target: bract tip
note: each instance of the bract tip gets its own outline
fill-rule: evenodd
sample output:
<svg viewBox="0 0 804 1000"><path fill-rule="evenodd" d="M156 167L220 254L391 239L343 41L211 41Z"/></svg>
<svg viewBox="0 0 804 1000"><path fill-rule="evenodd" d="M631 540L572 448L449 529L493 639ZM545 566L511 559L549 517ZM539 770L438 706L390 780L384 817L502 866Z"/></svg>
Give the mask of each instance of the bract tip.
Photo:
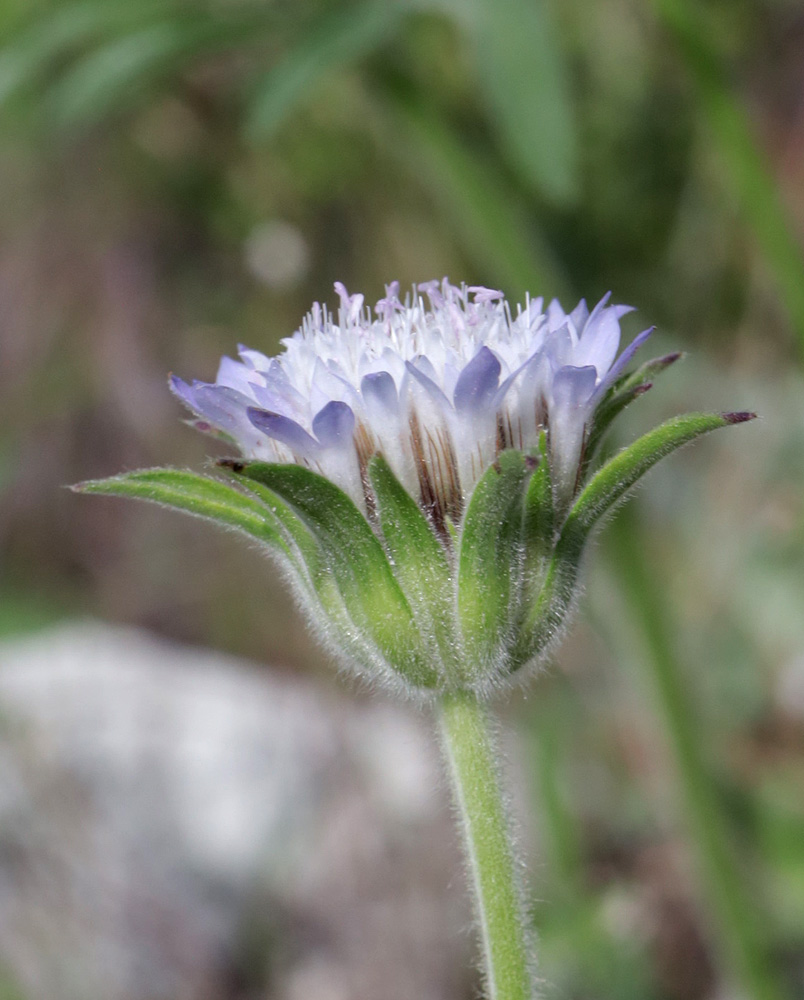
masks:
<svg viewBox="0 0 804 1000"><path fill-rule="evenodd" d="M757 418L756 412L744 411L725 413L722 415L727 424L731 425L750 421Z"/></svg>

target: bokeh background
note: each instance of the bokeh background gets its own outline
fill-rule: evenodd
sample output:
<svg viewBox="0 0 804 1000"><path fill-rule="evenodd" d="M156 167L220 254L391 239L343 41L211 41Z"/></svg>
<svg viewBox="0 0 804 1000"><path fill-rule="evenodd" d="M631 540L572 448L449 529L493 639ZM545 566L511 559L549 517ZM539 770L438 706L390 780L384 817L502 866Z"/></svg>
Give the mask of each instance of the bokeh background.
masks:
<svg viewBox="0 0 804 1000"><path fill-rule="evenodd" d="M167 372L211 380L219 357L242 342L271 354L316 299L333 303L335 279L375 301L392 278L406 285L436 277L577 301L606 293L638 307L626 334L656 322L653 354L680 347L689 355L620 421L611 448L683 409L754 409L763 419L708 438L660 466L592 553L580 623L543 677L500 709L510 735L509 774L529 862L527 891L540 937L545 996L573 1000L793 1000L804 995L804 50L804 7L795 0L382 0L354 3L319 0L6 0L0 9L0 991L2 999L211 1000L467 1000L478 992L460 865L428 728L407 712L342 682L306 632L270 564L234 537L144 505L71 495L62 485L145 465L200 466L218 447L190 431L166 388Z"/></svg>

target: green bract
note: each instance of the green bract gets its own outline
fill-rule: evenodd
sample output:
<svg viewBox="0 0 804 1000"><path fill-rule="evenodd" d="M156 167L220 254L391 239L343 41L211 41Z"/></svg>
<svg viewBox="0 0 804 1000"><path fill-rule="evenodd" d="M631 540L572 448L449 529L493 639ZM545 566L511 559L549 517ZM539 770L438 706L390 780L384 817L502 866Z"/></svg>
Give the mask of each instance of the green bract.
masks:
<svg viewBox="0 0 804 1000"><path fill-rule="evenodd" d="M217 465L221 479L173 469L144 470L78 485L80 492L138 497L200 516L251 537L277 561L290 580L313 626L344 663L361 674L410 692L470 691L485 697L519 677L523 670L543 657L565 626L576 596L579 566L587 540L598 523L660 458L708 431L750 418L749 414L689 414L658 426L609 460L577 490L570 505L557 501L544 434L534 455L504 449L480 477L465 505L460 523L434 523L400 483L382 454L373 455L366 465L367 515L340 487L303 465L226 460ZM638 374L613 387L597 414L605 420L628 402L642 382Z"/></svg>

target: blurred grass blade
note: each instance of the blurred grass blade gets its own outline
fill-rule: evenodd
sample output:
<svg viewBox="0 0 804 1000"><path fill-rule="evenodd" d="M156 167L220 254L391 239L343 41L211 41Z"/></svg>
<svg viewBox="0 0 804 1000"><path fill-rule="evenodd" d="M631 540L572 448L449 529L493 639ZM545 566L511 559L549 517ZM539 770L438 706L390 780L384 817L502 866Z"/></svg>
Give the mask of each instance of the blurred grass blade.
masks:
<svg viewBox="0 0 804 1000"><path fill-rule="evenodd" d="M57 123L63 126L92 123L117 110L125 110L136 104L149 87L181 71L188 61L200 53L209 50L218 50L254 37L257 21L246 16L224 20L200 15L192 20L182 15L148 24L139 30L124 34L84 55L50 88L50 104Z"/></svg>
<svg viewBox="0 0 804 1000"><path fill-rule="evenodd" d="M688 0L653 0L659 17L672 34L696 88L698 97L710 131L720 153L726 180L756 238L763 256L772 273L799 340L800 351L804 354L804 249L789 222L791 212L785 207L771 166L760 147L747 113L729 87L724 69L710 39L711 34L697 6Z"/></svg>
<svg viewBox="0 0 804 1000"><path fill-rule="evenodd" d="M183 24L163 22L124 36L92 51L78 62L51 91L50 104L57 123L62 126L91 123L103 117L108 112L129 107L139 96L143 87L171 66L188 44Z"/></svg>
<svg viewBox="0 0 804 1000"><path fill-rule="evenodd" d="M45 73L75 56L92 44L100 44L112 33L134 28L162 16L166 6L164 0L142 0L136 4L114 0L107 0L103 3L87 2L59 6L46 15L39 11L28 17L23 27L14 26L13 30L4 32L0 54L0 106L15 95L18 91L38 84Z"/></svg>
<svg viewBox="0 0 804 1000"><path fill-rule="evenodd" d="M730 836L716 788L705 767L696 717L672 639L674 629L658 586L656 568L647 565L641 531L633 516L618 517L610 551L621 585L643 633L647 654L642 663L655 693L656 704L673 756L689 829L701 869L705 899L711 911L724 970L746 1000L785 1000L787 992L772 972L765 949L760 910L733 853Z"/></svg>
<svg viewBox="0 0 804 1000"><path fill-rule="evenodd" d="M352 7L336 6L311 25L283 59L256 85L246 117L245 128L247 136L253 141L266 140L281 126L301 99L331 70L355 61L374 50L389 38L397 26L401 14L400 5L392 0L374 0Z"/></svg>
<svg viewBox="0 0 804 1000"><path fill-rule="evenodd" d="M528 182L554 203L566 206L576 203L579 191L579 168L577 123L569 86L569 75L561 39L552 21L549 5L543 0L481 0L478 10L477 33L478 76L510 160Z"/></svg>
<svg viewBox="0 0 804 1000"><path fill-rule="evenodd" d="M557 298L571 298L568 281L553 251L534 226L526 226L527 209L506 187L500 175L479 150L471 148L431 110L424 95L414 99L398 90L386 92L388 110L392 112L392 136L383 139L398 143L398 154L404 158L420 183L429 187L437 206L444 206L467 253L480 273L520 295L533 288L546 288Z"/></svg>
<svg viewBox="0 0 804 1000"><path fill-rule="evenodd" d="M79 7L58 11L56 15L37 26L35 30L24 34L22 38L8 39L0 57L0 106L19 90L35 82L42 71L66 49L84 41L98 32L106 21L97 5L83 5Z"/></svg>

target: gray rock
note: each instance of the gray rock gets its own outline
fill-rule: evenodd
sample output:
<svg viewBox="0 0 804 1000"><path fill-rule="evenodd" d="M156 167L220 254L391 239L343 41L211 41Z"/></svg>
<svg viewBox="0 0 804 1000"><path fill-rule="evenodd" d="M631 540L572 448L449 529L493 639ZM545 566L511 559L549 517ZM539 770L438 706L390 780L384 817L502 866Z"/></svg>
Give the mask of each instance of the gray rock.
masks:
<svg viewBox="0 0 804 1000"><path fill-rule="evenodd" d="M280 1000L450 1000L467 995L472 945L462 875L435 744L423 719L376 699L364 703L223 655L170 645L144 633L83 622L0 645L0 947L6 966L32 1000L161 1000L267 996Z"/></svg>

